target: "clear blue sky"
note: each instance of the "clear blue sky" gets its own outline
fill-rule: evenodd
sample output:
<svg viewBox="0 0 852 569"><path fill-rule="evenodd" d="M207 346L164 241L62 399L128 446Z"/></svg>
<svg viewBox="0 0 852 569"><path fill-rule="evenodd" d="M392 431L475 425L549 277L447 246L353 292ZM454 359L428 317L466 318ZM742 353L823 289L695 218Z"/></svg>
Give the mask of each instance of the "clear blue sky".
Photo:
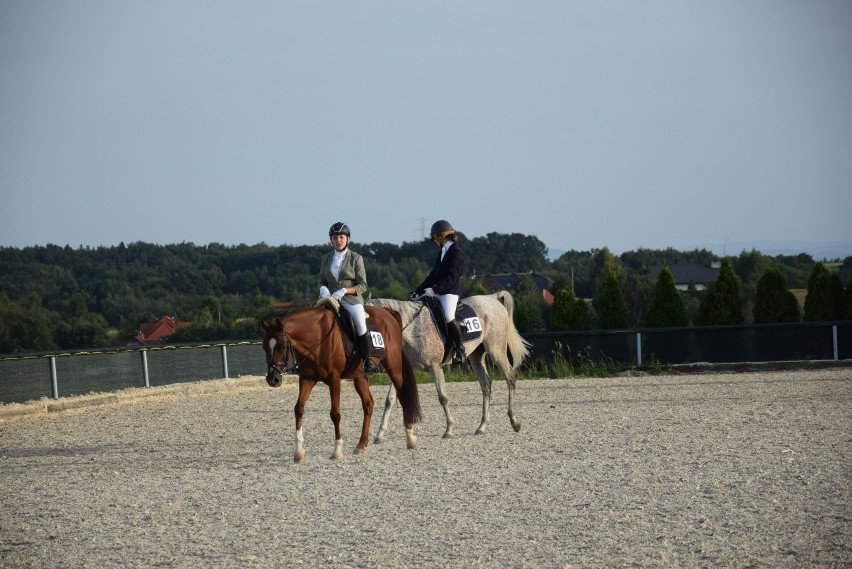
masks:
<svg viewBox="0 0 852 569"><path fill-rule="evenodd" d="M494 232L534 235L555 250L609 248L616 253L641 247L707 248L734 254L753 243L838 243L852 256L852 3L847 0L600 1L222 1L0 0L0 246L56 245L109 246L124 243L325 244L328 226L341 219L351 226L355 243L416 241L435 219L444 218L471 238Z"/></svg>

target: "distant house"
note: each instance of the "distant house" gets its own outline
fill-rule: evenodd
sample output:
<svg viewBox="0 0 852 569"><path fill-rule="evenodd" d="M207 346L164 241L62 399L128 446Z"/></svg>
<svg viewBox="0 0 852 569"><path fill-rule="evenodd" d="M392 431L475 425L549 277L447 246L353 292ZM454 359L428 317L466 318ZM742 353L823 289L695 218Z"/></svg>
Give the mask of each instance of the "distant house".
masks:
<svg viewBox="0 0 852 569"><path fill-rule="evenodd" d="M192 322L179 321L169 316L164 316L155 322L151 323L140 323L140 333L127 343L128 346L144 346L161 344L165 338L175 333L178 329L192 325Z"/></svg>
<svg viewBox="0 0 852 569"><path fill-rule="evenodd" d="M696 290L703 290L709 285L717 280L721 266L721 262L715 261L708 264L677 264L667 265L674 278L675 285L678 290L687 290L692 282L695 286ZM653 265L650 269L650 277L652 281L656 282L664 265Z"/></svg>
<svg viewBox="0 0 852 569"><path fill-rule="evenodd" d="M504 290L516 295L519 284L524 278L528 276L532 278L534 286L539 290L545 303L550 306L554 300L553 294L549 291L550 281L544 276L534 273L525 273L521 274L513 273L511 274L497 274L493 275L489 274L475 279L476 282L480 282L488 289L496 292Z"/></svg>

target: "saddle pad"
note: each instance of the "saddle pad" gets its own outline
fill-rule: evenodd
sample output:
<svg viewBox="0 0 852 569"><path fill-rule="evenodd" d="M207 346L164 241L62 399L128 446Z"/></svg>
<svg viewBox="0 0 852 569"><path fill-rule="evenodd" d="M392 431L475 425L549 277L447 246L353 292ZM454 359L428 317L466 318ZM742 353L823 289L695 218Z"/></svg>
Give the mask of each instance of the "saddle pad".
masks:
<svg viewBox="0 0 852 569"><path fill-rule="evenodd" d="M376 323L367 315L366 322L367 326L367 330L370 340L370 350L371 356L380 358L381 359L385 357L385 340ZM355 332L354 323L346 310L340 310L338 313L342 329L353 343L355 342Z"/></svg>
<svg viewBox="0 0 852 569"><path fill-rule="evenodd" d="M479 338L482 334L482 325L478 316L472 307L462 302L458 303L455 315L455 320L459 322L462 330L462 339L464 342Z"/></svg>
<svg viewBox="0 0 852 569"><path fill-rule="evenodd" d="M385 340L374 321L369 317L366 319L368 332L370 339L371 355L382 359L385 355Z"/></svg>

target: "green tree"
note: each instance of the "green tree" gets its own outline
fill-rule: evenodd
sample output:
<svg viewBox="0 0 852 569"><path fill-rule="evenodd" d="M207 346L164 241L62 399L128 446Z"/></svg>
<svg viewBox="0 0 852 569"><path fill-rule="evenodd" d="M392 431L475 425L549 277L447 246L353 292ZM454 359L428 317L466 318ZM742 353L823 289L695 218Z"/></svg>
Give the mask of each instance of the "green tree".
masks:
<svg viewBox="0 0 852 569"><path fill-rule="evenodd" d="M800 312L798 302L792 292L788 290L786 280L779 269L767 269L757 283L753 319L754 323L795 322L800 321Z"/></svg>
<svg viewBox="0 0 852 569"><path fill-rule="evenodd" d="M628 325L636 328L641 327L646 320L648 310L654 291L654 284L648 276L631 271L627 271L623 284L623 295L628 311Z"/></svg>
<svg viewBox="0 0 852 569"><path fill-rule="evenodd" d="M771 259L763 255L758 251L753 249L751 252L742 251L738 257L732 259L732 264L735 274L739 276L742 284L741 293L741 297L743 301L743 311L746 322L749 316L753 314L757 283L759 279L772 264Z"/></svg>
<svg viewBox="0 0 852 569"><path fill-rule="evenodd" d="M601 293L595 301L595 309L598 319L598 328L603 329L622 329L627 327L628 319L628 311L622 295L621 288L615 274L611 272L605 279Z"/></svg>
<svg viewBox="0 0 852 569"><path fill-rule="evenodd" d="M41 299L33 292L19 302L10 301L5 294L0 294L0 353L50 350L58 347L54 339L57 330L61 323L60 317L55 313L47 310L41 304Z"/></svg>
<svg viewBox="0 0 852 569"><path fill-rule="evenodd" d="M730 325L743 323L743 315L740 282L732 268L729 258L725 257L722 261L719 275L716 281L709 288L702 299L697 316L698 323L702 325Z"/></svg>
<svg viewBox="0 0 852 569"><path fill-rule="evenodd" d="M623 275L624 269L619 259L614 256L607 247L595 251L593 259L593 265L591 278L596 296L600 294L606 282L610 275L614 275L619 282Z"/></svg>
<svg viewBox="0 0 852 569"><path fill-rule="evenodd" d="M842 282L838 273L832 271L829 275L829 282L830 294L832 301L832 320L843 320L845 315L845 309L844 290Z"/></svg>
<svg viewBox="0 0 852 569"><path fill-rule="evenodd" d="M847 283L844 293L844 312L843 319L848 320L852 320L852 278Z"/></svg>
<svg viewBox="0 0 852 569"><path fill-rule="evenodd" d="M107 321L99 314L87 313L70 321L61 323L55 333L55 340L59 347L65 349L88 347L104 347L110 345L110 341L107 335Z"/></svg>
<svg viewBox="0 0 852 569"><path fill-rule="evenodd" d="M575 300L575 306L571 314L573 318L569 324L569 330L590 330L592 326L592 321L588 303L582 297Z"/></svg>
<svg viewBox="0 0 852 569"><path fill-rule="evenodd" d="M552 306L548 329L553 330L569 330L572 322L572 314L575 308L576 303L576 299L569 288L563 288L558 291L556 295Z"/></svg>
<svg viewBox="0 0 852 569"><path fill-rule="evenodd" d="M813 267L808 281L807 294L804 304L804 321L823 321L835 319L835 310L837 303L834 297L834 289L828 271L823 263L819 262Z"/></svg>
<svg viewBox="0 0 852 569"><path fill-rule="evenodd" d="M529 317L530 309L524 300L518 300L515 305L515 309L513 313L513 319L516 329L521 333L526 333L530 331L530 319Z"/></svg>
<svg viewBox="0 0 852 569"><path fill-rule="evenodd" d="M673 275L666 265L661 271L654 289L649 308L646 323L647 327L682 327L688 324L687 315L683 299L676 287Z"/></svg>

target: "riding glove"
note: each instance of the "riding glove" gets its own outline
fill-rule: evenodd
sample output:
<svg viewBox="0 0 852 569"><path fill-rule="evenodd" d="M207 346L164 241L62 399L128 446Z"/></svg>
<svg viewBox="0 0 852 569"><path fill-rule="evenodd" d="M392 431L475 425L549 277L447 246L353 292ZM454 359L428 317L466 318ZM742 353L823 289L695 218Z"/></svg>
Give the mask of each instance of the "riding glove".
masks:
<svg viewBox="0 0 852 569"><path fill-rule="evenodd" d="M431 288L426 288L424 292L424 295L428 297L434 297L435 295L435 293L433 289Z"/></svg>
<svg viewBox="0 0 852 569"><path fill-rule="evenodd" d="M324 298L330 296L331 294L329 290L326 286L325 287L324 285L320 287L319 292L320 298Z"/></svg>
<svg viewBox="0 0 852 569"><path fill-rule="evenodd" d="M340 300L346 293L346 292L345 288L341 288L333 293L331 296L336 300L340 301Z"/></svg>

